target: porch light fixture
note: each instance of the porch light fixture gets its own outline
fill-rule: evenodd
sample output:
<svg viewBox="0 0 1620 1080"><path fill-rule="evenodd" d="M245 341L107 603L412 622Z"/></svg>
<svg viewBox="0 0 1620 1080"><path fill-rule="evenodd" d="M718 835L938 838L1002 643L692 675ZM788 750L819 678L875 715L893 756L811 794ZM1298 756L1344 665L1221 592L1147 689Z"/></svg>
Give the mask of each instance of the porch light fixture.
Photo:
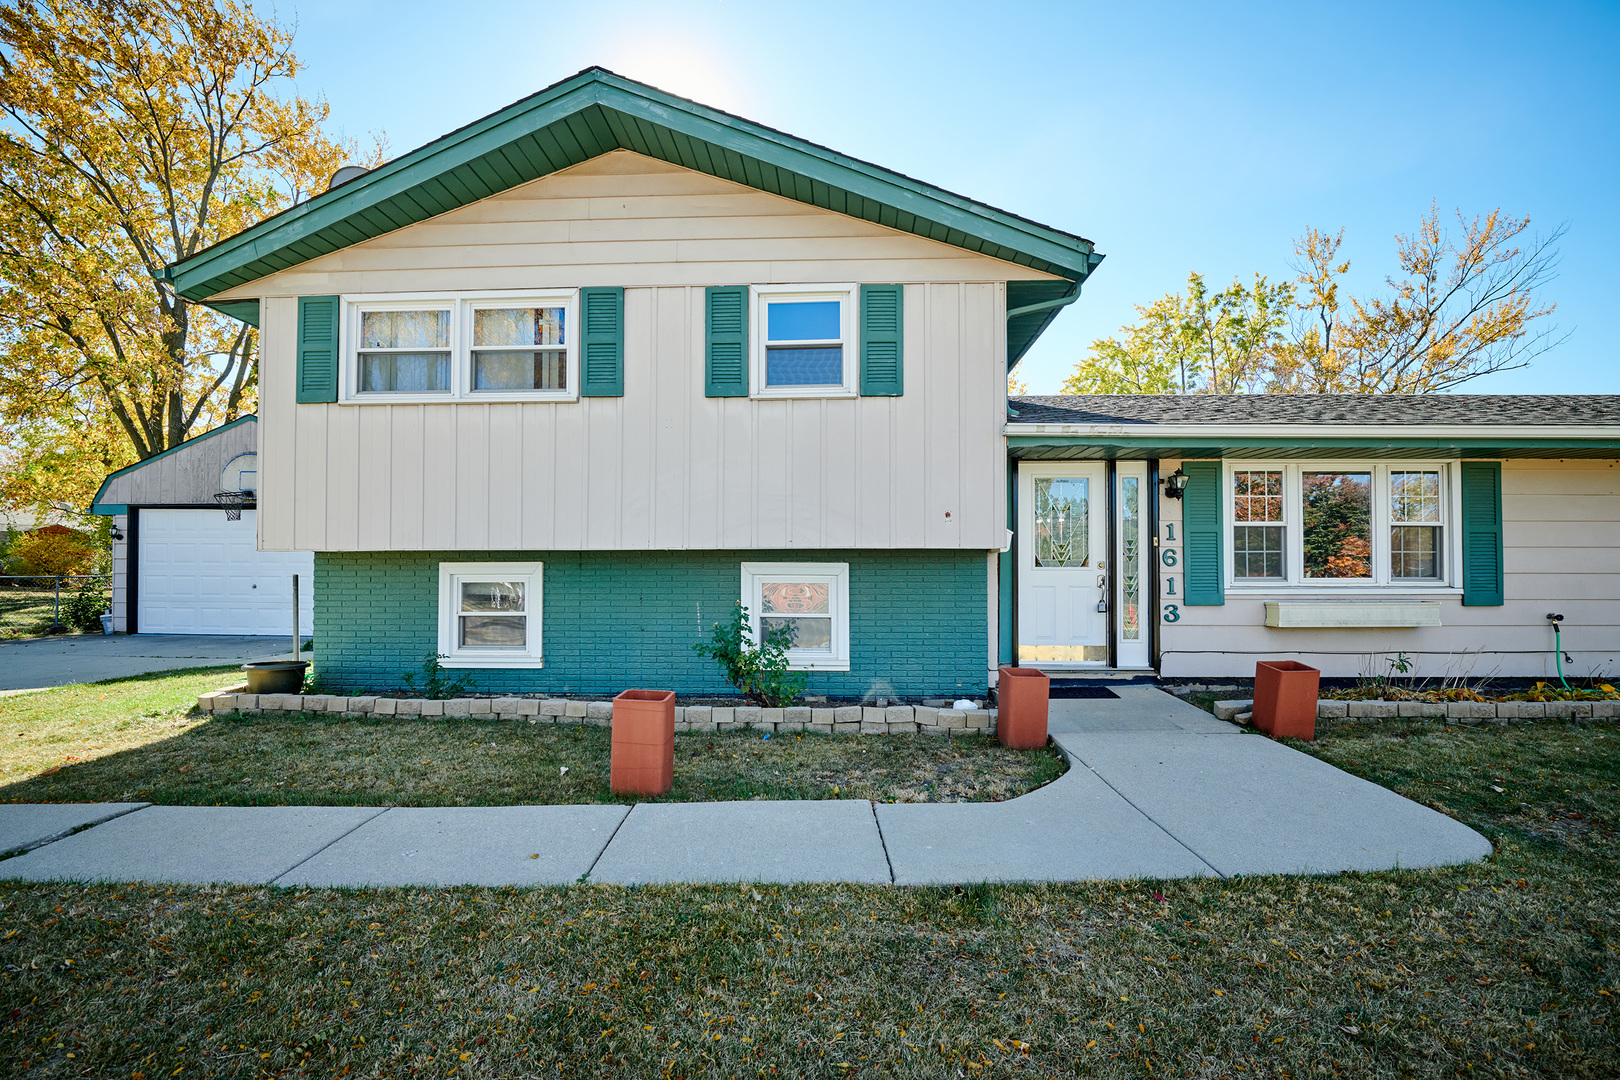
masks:
<svg viewBox="0 0 1620 1080"><path fill-rule="evenodd" d="M124 533L114 526L110 533L110 537L113 541L122 542L125 538Z"/></svg>
<svg viewBox="0 0 1620 1080"><path fill-rule="evenodd" d="M1183 496L1189 479L1179 466L1175 472L1161 481L1167 498L1180 500Z"/></svg>

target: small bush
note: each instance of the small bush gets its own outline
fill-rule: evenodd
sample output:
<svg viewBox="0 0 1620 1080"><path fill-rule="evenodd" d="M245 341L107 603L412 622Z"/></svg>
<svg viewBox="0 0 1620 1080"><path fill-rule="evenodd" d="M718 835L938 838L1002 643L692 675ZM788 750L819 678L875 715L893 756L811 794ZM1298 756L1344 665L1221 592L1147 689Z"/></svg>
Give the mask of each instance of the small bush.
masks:
<svg viewBox="0 0 1620 1080"><path fill-rule="evenodd" d="M738 602L728 625L716 624L710 642L693 644L694 651L717 661L728 681L750 700L761 706L777 708L790 705L803 690L808 678L806 673L789 671L787 651L792 642L792 631L782 627L766 635L766 640L757 646L752 643L752 626L747 607Z"/></svg>
<svg viewBox="0 0 1620 1080"><path fill-rule="evenodd" d="M99 633L101 629L100 616L109 609L108 594L99 584L87 583L61 603L60 621L81 633Z"/></svg>
<svg viewBox="0 0 1620 1080"><path fill-rule="evenodd" d="M420 674L408 673L402 675L402 683L407 691L431 699L447 699L465 695L472 689L472 681L469 676L449 677L439 662L443 658L447 658L447 654L429 653L425 658Z"/></svg>

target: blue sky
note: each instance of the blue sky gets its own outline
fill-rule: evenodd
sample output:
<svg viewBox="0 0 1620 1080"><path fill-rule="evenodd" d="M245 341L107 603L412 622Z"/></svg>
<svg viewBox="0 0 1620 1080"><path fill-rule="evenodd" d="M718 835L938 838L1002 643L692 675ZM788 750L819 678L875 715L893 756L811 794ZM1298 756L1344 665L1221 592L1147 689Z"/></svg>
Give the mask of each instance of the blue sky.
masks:
<svg viewBox="0 0 1620 1080"><path fill-rule="evenodd" d="M1309 226L1345 230L1354 288L1369 291L1394 269L1394 235L1412 230L1431 202L1480 214L1496 207L1533 217L1533 230L1567 226L1560 277L1545 292L1570 339L1528 368L1469 383L1478 392L1620 392L1620 359L1608 321L1620 291L1620 213L1620 3L1172 4L761 3L726 0L655 4L596 0L586 4L334 2L279 8L298 20L299 90L328 97L336 124L350 135L386 132L393 154L406 151L593 63L1092 239L1107 258L1078 303L1060 317L1018 369L1032 392L1053 392L1090 341L1133 319L1133 308L1179 287L1192 269L1220 282L1258 271L1286 277L1293 238Z"/></svg>

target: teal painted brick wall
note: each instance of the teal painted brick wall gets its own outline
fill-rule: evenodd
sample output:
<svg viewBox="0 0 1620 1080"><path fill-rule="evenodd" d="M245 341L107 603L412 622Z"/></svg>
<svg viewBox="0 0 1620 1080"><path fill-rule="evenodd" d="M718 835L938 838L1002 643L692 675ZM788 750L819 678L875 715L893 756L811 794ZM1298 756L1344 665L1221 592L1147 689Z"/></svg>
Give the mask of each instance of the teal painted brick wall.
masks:
<svg viewBox="0 0 1620 1080"><path fill-rule="evenodd" d="M461 671L481 690L532 693L609 694L634 686L718 694L730 692L713 662L692 652L692 643L709 638L714 623L728 618L739 594L742 561L849 562L851 672L812 672L806 692L837 697L891 694L905 696L984 696L987 682L987 594L985 554L973 551L793 551L703 552L419 552L315 553L315 667L323 686L345 691L394 689L436 649L439 562L543 561L543 669Z"/></svg>

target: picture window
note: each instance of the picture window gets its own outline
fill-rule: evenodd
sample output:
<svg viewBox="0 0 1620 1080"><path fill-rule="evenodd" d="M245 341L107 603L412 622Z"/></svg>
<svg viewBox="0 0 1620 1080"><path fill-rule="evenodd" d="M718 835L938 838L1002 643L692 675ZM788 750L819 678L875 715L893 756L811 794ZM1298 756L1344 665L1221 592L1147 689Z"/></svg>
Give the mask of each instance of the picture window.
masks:
<svg viewBox="0 0 1620 1080"><path fill-rule="evenodd" d="M1304 463L1257 467L1240 463L1228 466L1226 512L1232 551L1229 576L1234 585L1305 585L1334 588L1355 585L1447 585L1447 523L1450 515L1446 465Z"/></svg>

